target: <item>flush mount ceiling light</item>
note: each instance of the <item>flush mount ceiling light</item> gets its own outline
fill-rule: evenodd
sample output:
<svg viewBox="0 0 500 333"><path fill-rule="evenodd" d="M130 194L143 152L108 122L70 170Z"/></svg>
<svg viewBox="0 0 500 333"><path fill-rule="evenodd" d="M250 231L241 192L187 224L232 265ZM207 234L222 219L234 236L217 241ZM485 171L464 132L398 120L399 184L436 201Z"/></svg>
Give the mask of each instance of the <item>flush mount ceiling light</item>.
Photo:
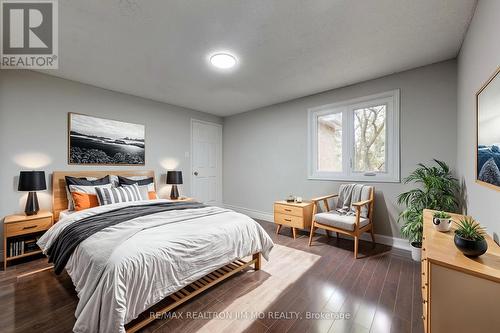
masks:
<svg viewBox="0 0 500 333"><path fill-rule="evenodd" d="M237 62L236 57L230 54L226 53L215 53L217 54L213 54L210 58L210 63L214 66L221 69L229 69L235 66Z"/></svg>

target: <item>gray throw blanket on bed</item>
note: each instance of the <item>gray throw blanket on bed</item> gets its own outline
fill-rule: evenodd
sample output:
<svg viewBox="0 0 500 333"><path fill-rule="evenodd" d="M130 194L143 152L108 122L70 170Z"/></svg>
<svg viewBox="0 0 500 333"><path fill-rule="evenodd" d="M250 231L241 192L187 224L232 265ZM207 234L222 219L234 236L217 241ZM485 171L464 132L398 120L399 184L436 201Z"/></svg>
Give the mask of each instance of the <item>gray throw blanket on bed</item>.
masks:
<svg viewBox="0 0 500 333"><path fill-rule="evenodd" d="M65 267L71 255L79 244L94 234L108 227L140 217L167 211L174 210L202 208L207 206L194 202L163 202L155 204L149 204L141 206L129 206L116 209L92 216L90 216L70 225L63 230L55 240L47 252L50 262L54 262L54 270L56 274L60 274Z"/></svg>

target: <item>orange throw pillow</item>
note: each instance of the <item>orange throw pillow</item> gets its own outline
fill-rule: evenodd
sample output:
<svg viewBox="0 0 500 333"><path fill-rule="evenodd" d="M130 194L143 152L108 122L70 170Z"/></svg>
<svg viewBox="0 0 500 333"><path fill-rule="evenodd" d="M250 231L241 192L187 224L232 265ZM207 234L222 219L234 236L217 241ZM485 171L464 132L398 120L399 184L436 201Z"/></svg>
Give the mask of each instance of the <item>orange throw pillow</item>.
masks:
<svg viewBox="0 0 500 333"><path fill-rule="evenodd" d="M148 195L149 200L152 200L157 199L157 195L155 191L150 191L149 190Z"/></svg>
<svg viewBox="0 0 500 333"><path fill-rule="evenodd" d="M90 208L99 206L97 195L90 194L77 192L72 192L71 194L73 198L75 205L75 210L78 211L84 210Z"/></svg>

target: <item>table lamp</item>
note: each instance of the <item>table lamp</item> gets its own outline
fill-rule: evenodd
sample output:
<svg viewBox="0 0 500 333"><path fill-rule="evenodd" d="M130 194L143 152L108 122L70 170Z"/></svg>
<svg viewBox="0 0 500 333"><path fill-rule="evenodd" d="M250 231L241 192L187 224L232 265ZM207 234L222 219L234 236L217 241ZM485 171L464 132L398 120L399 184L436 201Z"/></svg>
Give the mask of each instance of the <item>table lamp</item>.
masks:
<svg viewBox="0 0 500 333"><path fill-rule="evenodd" d="M29 192L25 208L25 212L28 216L37 214L39 210L39 206L36 191L47 190L45 175L44 171L21 171L19 178L18 191L27 191Z"/></svg>
<svg viewBox="0 0 500 333"><path fill-rule="evenodd" d="M167 176L166 183L172 185L170 197L173 200L177 200L179 196L177 185L182 184L183 184L182 172L180 171L167 171Z"/></svg>

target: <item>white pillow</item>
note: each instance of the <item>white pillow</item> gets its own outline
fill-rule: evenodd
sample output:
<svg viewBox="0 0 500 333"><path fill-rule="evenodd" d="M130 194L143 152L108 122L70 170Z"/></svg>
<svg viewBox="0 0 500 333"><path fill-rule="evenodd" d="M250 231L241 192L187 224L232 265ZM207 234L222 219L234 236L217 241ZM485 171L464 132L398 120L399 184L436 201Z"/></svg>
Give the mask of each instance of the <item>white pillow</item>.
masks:
<svg viewBox="0 0 500 333"><path fill-rule="evenodd" d="M106 184L104 185L92 185L88 186L80 185L69 185L69 189L70 193L77 192L88 194L97 195L96 190L96 188L113 188L112 184Z"/></svg>
<svg viewBox="0 0 500 333"><path fill-rule="evenodd" d="M125 177L131 180L142 180L147 179L152 177L144 176L133 176L131 177ZM149 184L148 183L147 188L148 188L148 192L156 192L155 188L155 184L154 182ZM142 186L146 186L146 185L142 185Z"/></svg>
<svg viewBox="0 0 500 333"><path fill-rule="evenodd" d="M87 196L97 196L96 189L97 188L112 188L112 184L106 184L104 185L69 185L69 190L72 194L79 193L84 195L83 198ZM84 199L82 202L75 202L75 201L72 195L72 198L74 210L78 210L87 209L93 207L91 204L89 207ZM82 197L83 196L79 195L78 198ZM88 198L88 199L90 203L90 198Z"/></svg>
<svg viewBox="0 0 500 333"><path fill-rule="evenodd" d="M140 189L144 186L147 187L148 194L145 198L145 200L158 199L158 196L156 192L155 186L155 182L153 181L152 183L145 185L138 185ZM144 176L132 176L130 177L122 177L130 180L137 181L147 179L152 177ZM118 176L111 175L109 179L112 179L112 183L114 182L116 177L117 186L116 184L115 188L119 186L119 181ZM154 193L154 196L150 198L149 195L151 192ZM130 186L124 184L121 186Z"/></svg>
<svg viewBox="0 0 500 333"><path fill-rule="evenodd" d="M142 200L150 200L149 195L149 185L142 185L140 186L136 184L132 184L134 185L123 185L121 186L126 187L136 185L138 186L139 192L141 196Z"/></svg>
<svg viewBox="0 0 500 333"><path fill-rule="evenodd" d="M65 186L66 190L68 205L68 211L74 211L75 209L74 201L69 188L68 186ZM99 178L93 177L83 177L87 180L90 181L94 181L98 179Z"/></svg>
<svg viewBox="0 0 500 333"><path fill-rule="evenodd" d="M145 176L132 176L130 177L124 177L132 180L143 180L151 177Z"/></svg>

